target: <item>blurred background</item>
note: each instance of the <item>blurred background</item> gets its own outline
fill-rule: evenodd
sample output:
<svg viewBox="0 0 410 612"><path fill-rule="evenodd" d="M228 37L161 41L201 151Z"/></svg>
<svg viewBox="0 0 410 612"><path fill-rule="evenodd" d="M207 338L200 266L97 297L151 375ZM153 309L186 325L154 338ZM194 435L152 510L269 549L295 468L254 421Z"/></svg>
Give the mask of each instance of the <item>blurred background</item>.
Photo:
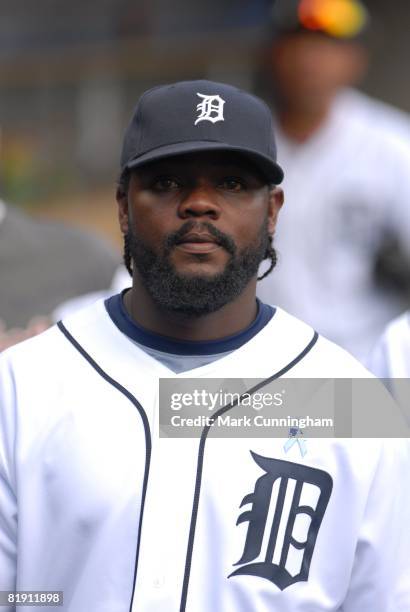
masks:
<svg viewBox="0 0 410 612"><path fill-rule="evenodd" d="M114 191L122 136L133 107L141 92L153 85L176 80L204 77L224 81L249 89L255 89L261 47L271 12L271 1L265 0L174 0L170 2L163 0L72 0L68 3L45 0L29 3L18 0L2 0L0 11L0 124L1 132L0 197L41 217L59 219L94 228L116 245L121 244L115 216ZM407 59L410 54L409 24L410 4L405 0L387 3L382 0L371 0L370 8L373 20L371 42L371 67L360 89L410 112L410 83L407 77Z"/></svg>

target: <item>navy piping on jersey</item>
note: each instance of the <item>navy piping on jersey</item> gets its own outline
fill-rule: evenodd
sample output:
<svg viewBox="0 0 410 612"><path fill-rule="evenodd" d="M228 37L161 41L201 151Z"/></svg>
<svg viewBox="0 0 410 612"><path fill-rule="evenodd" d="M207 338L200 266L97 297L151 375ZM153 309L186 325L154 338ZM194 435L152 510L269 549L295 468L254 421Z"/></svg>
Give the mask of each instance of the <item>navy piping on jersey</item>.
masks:
<svg viewBox="0 0 410 612"><path fill-rule="evenodd" d="M186 341L178 340L151 332L142 327L132 320L127 312L123 303L123 292L108 298L105 302L106 309L111 319L120 330L131 339L140 344L159 351L179 355L212 355L236 350L252 338L271 320L275 313L276 309L257 300L258 311L255 320L244 330L237 334L232 335L222 339L207 341Z"/></svg>
<svg viewBox="0 0 410 612"><path fill-rule="evenodd" d="M129 612L132 610L134 598L141 540L142 532L142 526L146 495L149 476L152 445L150 428L145 410L134 395L118 382L107 374L70 333L60 320L56 325L64 336L100 376L120 392L136 407L142 421L145 433L146 453L140 512L132 590ZM205 445L210 428L208 425L202 432L198 452L197 469L193 503L187 549L184 576L181 597L180 612L185 612L187 599L192 558L202 479L202 473L205 449ZM318 339L318 335L316 331L311 340L299 355L279 371L246 392L252 394L275 379L281 377L303 359L315 345ZM216 417L237 406L238 400L218 410Z"/></svg>
<svg viewBox="0 0 410 612"><path fill-rule="evenodd" d="M138 564L142 530L142 526L150 467L152 444L149 424L147 416L142 406L138 401L133 394L124 387L117 381L108 375L86 351L81 345L70 333L60 320L56 325L65 337L82 356L96 371L99 375L121 393L134 405L138 412L143 424L145 437L145 448L146 452L144 474L142 488L140 514L135 559L132 590L129 612L132 610L135 591Z"/></svg>
<svg viewBox="0 0 410 612"><path fill-rule="evenodd" d="M198 451L196 479L194 491L193 503L187 549L185 569L181 597L180 612L186 612L186 607L194 543L196 526L201 488L206 439L212 425L207 425L202 432ZM319 337L317 332L315 331L311 340L301 352L289 363L279 371L256 385L245 393L252 394L286 373L302 360L311 350L315 345ZM236 406L239 402L240 398L229 404L223 407L215 413L213 422L217 421L218 417Z"/></svg>

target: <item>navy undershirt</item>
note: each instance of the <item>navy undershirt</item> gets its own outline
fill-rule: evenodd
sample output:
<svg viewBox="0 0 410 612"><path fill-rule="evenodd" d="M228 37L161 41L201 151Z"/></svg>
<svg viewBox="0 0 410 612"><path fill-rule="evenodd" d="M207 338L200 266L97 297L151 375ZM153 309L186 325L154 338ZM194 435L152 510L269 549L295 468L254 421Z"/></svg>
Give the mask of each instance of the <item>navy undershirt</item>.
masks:
<svg viewBox="0 0 410 612"><path fill-rule="evenodd" d="M181 340L158 334L142 327L132 319L126 310L123 301L123 295L127 289L120 294L114 295L105 301L106 308L110 317L117 327L131 339L138 343L160 351L184 355L204 355L235 350L247 342L261 330L271 319L276 311L273 307L265 304L256 299L258 308L257 315L253 322L245 329L236 334L215 340L203 341L195 341Z"/></svg>

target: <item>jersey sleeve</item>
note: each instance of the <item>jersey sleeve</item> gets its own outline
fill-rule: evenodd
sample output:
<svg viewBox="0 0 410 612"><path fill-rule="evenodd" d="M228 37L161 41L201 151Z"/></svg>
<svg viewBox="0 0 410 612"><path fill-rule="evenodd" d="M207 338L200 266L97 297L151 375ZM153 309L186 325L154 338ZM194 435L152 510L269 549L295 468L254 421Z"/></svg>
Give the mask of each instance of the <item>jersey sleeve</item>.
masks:
<svg viewBox="0 0 410 612"><path fill-rule="evenodd" d="M410 231L410 141L403 140L395 140L396 151L394 155L392 154L388 164L388 172L391 182L391 197L386 208L386 223L393 235L397 237L400 247L409 262L410 258L410 243L409 239Z"/></svg>
<svg viewBox="0 0 410 612"><path fill-rule="evenodd" d="M384 334L377 342L370 353L365 359L364 364L375 376L382 379L389 378L391 375L388 358L386 344L386 339Z"/></svg>
<svg viewBox="0 0 410 612"><path fill-rule="evenodd" d="M361 527L360 537L358 541L349 590L342 608L343 612L362 612L366 610L377 612L405 612L410 610L410 499L408 481L410 470L410 441L401 439L382 440L380 455L365 507Z"/></svg>
<svg viewBox="0 0 410 612"><path fill-rule="evenodd" d="M3 353L0 357L0 591L15 590L17 561L17 514L16 481L14 465L15 431L15 424L14 411L15 397L12 373L6 357ZM3 612L11 612L15 607L2 607Z"/></svg>

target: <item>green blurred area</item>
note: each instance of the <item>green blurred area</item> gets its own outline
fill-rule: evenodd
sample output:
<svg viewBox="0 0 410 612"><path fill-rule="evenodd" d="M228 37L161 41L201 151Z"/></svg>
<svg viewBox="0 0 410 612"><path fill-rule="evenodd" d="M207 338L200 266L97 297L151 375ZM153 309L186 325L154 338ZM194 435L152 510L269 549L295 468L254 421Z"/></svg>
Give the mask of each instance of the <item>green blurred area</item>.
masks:
<svg viewBox="0 0 410 612"><path fill-rule="evenodd" d="M22 138L4 145L1 163L0 181L2 198L11 202L15 202L31 207L39 203L79 188L76 178L74 169L66 165L56 164L51 160L44 160L37 155L35 144Z"/></svg>

